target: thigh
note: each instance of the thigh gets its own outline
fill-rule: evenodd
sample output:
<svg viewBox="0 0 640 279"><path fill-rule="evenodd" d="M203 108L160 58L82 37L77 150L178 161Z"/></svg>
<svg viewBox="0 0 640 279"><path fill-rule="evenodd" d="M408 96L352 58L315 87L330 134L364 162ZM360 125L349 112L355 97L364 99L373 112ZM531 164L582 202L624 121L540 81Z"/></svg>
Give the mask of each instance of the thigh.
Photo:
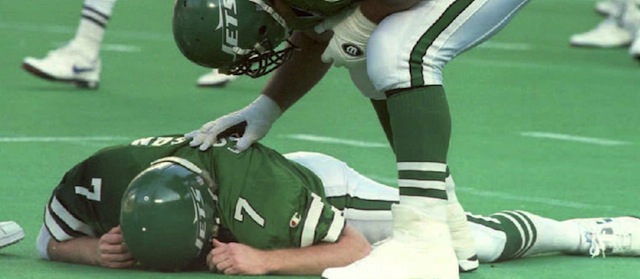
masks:
<svg viewBox="0 0 640 279"><path fill-rule="evenodd" d="M397 188L390 187L374 181L362 175L350 167L344 162L327 155L311 152L297 152L285 154L285 157L304 166L314 172L323 182L326 199L334 206L342 211L347 222L361 232L372 244L389 236L392 231L392 222L391 205L398 202L399 196Z"/></svg>
<svg viewBox="0 0 640 279"><path fill-rule="evenodd" d="M376 90L380 91L429 85L442 85L442 69L452 58L464 51L484 41L504 27L518 10L525 4L528 0L426 0L421 2L412 9L390 15L381 22L370 38L367 50L367 69L370 79Z"/></svg>

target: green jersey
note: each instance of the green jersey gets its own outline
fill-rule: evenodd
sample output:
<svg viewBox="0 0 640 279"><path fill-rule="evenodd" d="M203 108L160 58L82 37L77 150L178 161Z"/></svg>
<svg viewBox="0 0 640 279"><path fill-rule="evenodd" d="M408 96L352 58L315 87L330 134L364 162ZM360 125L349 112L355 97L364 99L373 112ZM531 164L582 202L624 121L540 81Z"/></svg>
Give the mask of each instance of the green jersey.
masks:
<svg viewBox="0 0 640 279"><path fill-rule="evenodd" d="M65 174L59 185L55 188L45 211L45 225L54 239L64 241L80 236L98 237L119 224L120 204L122 195L133 178L157 159L170 156L181 157L210 172L217 184L218 206L217 210L221 226L229 230L237 241L259 249L268 249L306 246L323 241L336 242L345 224L343 214L326 201L321 181L315 174L306 168L285 158L277 152L260 144L255 144L246 151L237 152L234 138L222 139L206 152L190 147L186 139L180 136L139 138L130 144L104 148L75 166Z"/></svg>
<svg viewBox="0 0 640 279"><path fill-rule="evenodd" d="M283 2L294 10L295 18L286 18L287 23L291 29L300 30L312 29L315 25L319 24L322 19L336 14L345 8L348 7L358 0L337 0L333 1L311 0L284 0Z"/></svg>

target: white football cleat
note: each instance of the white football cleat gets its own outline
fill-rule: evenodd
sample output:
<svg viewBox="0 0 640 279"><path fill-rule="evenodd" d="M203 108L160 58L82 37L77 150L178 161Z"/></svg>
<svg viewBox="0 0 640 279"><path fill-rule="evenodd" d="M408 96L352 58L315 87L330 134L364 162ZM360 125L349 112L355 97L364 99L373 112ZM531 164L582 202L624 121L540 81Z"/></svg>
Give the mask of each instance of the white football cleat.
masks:
<svg viewBox="0 0 640 279"><path fill-rule="evenodd" d="M628 0L625 4L624 12L620 17L620 25L625 29L630 32L633 37L640 28L640 9L639 4L634 3L635 0Z"/></svg>
<svg viewBox="0 0 640 279"><path fill-rule="evenodd" d="M16 243L24 238L24 231L16 222L12 221L5 221L0 223L0 248L2 248L12 244Z"/></svg>
<svg viewBox="0 0 640 279"><path fill-rule="evenodd" d="M573 35L570 39L570 45L578 47L588 47L611 48L627 46L633 41L633 35L631 32L619 25L617 21L613 18L608 18L603 21L595 28L587 32Z"/></svg>
<svg viewBox="0 0 640 279"><path fill-rule="evenodd" d="M238 76L219 73L218 69L213 69L212 72L203 75L198 79L197 84L198 87L220 87L224 86L228 83L238 78Z"/></svg>
<svg viewBox="0 0 640 279"><path fill-rule="evenodd" d="M582 228L581 242L578 253L583 254L588 254L594 257L601 255L604 256L640 256L640 218L634 217L617 217L613 218L602 218L570 219L564 222L573 222Z"/></svg>
<svg viewBox="0 0 640 279"><path fill-rule="evenodd" d="M635 39L630 48L629 47L629 52L630 56L640 62L640 31L639 29L636 33Z"/></svg>
<svg viewBox="0 0 640 279"><path fill-rule="evenodd" d="M408 206L395 204L392 208L394 226L392 236L376 245L371 253L366 257L347 266L327 269L322 273L322 278L329 279L410 279L418 278L425 279L448 279L459 278L458 267L458 262L452 246L449 230L446 224L435 220L418 210Z"/></svg>
<svg viewBox="0 0 640 279"><path fill-rule="evenodd" d="M99 58L92 58L86 57L84 53L73 46L69 44L49 52L46 57L40 59L32 57L26 57L23 62L22 68L31 73L41 78L49 80L76 84L77 87L89 89L97 89L99 84L99 77L101 69L101 62Z"/></svg>
<svg viewBox="0 0 640 279"><path fill-rule="evenodd" d="M479 261L477 255L475 243L472 236L471 231L468 225L466 215L462 207L458 202L456 202L447 204L447 223L449 228L453 246L455 252L458 260L459 268L460 272L471 272L475 270L479 267Z"/></svg>

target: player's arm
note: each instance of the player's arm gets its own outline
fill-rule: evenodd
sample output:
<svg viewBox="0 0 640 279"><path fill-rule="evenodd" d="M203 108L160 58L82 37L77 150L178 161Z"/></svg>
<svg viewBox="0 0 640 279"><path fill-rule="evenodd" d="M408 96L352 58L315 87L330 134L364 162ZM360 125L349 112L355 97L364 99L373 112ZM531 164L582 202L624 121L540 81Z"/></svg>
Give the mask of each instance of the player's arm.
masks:
<svg viewBox="0 0 640 279"><path fill-rule="evenodd" d="M258 98L253 102L241 110L225 115L205 124L199 129L186 134L185 137L191 139L190 146L197 146L202 150L208 149L215 141L216 137L228 128L243 122L247 123L246 129L236 145L237 150L244 151L252 144L265 136L275 121L279 118L281 114L309 91L326 73L330 65L323 63L320 57L326 45L326 41L322 40L321 36L314 36L297 31L290 37L290 41L300 48L294 52L292 57L276 70Z"/></svg>
<svg viewBox="0 0 640 279"><path fill-rule="evenodd" d="M369 39L379 23L388 15L408 9L417 4L420 0L362 0L355 9L347 9L340 13L326 19L322 23L315 27L316 31L329 30L333 30L333 36L321 56L322 61L332 64L337 67L358 68L362 68L366 58L367 48Z"/></svg>
<svg viewBox="0 0 640 279"><path fill-rule="evenodd" d="M131 255L123 241L123 238L119 227L115 227L99 238L85 236L73 238L65 241L58 241L49 237L46 249L46 256L49 260L80 264L93 265L111 268L127 268L133 266L136 262Z"/></svg>
<svg viewBox="0 0 640 279"><path fill-rule="evenodd" d="M250 275L273 274L296 275L319 275L327 268L347 265L368 255L372 248L363 235L350 226L346 225L339 239L334 243L322 243L302 248L297 248L270 250L259 250L240 243L221 243L214 240L214 247L207 257L207 263L211 269L226 274L239 274Z"/></svg>
<svg viewBox="0 0 640 279"><path fill-rule="evenodd" d="M292 43L299 47L299 50L294 52L290 60L289 60L276 70L264 89L262 93L276 102L283 111L287 110L293 104L313 88L317 83L326 73L331 65L323 63L320 57L326 47L329 38L314 34L313 32L309 32L295 31L289 39Z"/></svg>

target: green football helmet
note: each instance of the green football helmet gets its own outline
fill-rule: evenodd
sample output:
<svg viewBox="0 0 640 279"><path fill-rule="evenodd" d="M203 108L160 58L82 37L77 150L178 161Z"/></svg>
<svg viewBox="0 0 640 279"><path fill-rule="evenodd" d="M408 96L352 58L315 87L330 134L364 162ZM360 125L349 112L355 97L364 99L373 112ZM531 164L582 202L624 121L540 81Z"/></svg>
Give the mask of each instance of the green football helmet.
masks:
<svg viewBox="0 0 640 279"><path fill-rule="evenodd" d="M288 43L285 47L275 50L289 36L289 29L283 18L270 6L261 0L176 0L173 13L173 32L176 43L183 55L191 61L202 66L219 69L223 73L256 77L269 73L290 58L294 47Z"/></svg>
<svg viewBox="0 0 640 279"><path fill-rule="evenodd" d="M202 248L207 247L217 228L215 185L211 176L192 163L184 159L176 157L167 157L156 161L148 168L136 176L130 183L122 198L121 205L120 224L124 240L132 256L146 268L165 271L174 271L186 269L192 265L196 259L201 258L201 253L209 253Z"/></svg>

